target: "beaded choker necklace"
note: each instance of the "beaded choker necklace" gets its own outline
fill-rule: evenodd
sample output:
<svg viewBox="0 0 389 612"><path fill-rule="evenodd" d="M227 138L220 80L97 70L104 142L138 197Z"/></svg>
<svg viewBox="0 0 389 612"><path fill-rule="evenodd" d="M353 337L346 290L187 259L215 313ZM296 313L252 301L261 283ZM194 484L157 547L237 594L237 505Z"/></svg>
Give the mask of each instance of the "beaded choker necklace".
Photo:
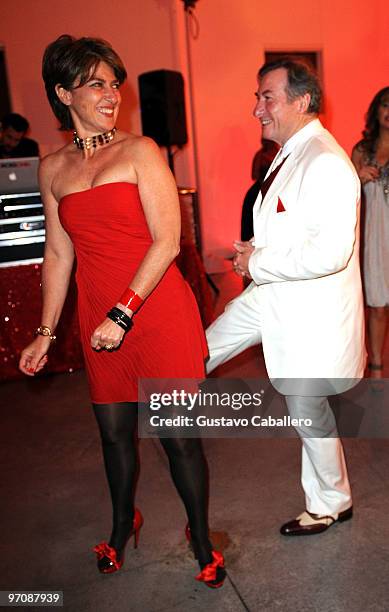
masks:
<svg viewBox="0 0 389 612"><path fill-rule="evenodd" d="M104 145L112 141L117 130L117 128L115 127L110 130L104 133L90 137L82 138L78 136L76 131L73 132L73 143L80 149L84 149L88 150L92 148L95 148L99 145Z"/></svg>

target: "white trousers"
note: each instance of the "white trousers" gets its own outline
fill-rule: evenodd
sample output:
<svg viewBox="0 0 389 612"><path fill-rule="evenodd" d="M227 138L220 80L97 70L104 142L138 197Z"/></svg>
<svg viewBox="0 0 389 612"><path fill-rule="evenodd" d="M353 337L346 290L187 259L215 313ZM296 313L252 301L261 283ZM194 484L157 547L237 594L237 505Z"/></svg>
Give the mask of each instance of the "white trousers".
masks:
<svg viewBox="0 0 389 612"><path fill-rule="evenodd" d="M289 395L285 398L291 418L310 419L314 422L315 429L307 431L302 428L296 429L302 441L302 464L301 481L305 496L307 510L321 515L333 515L348 509L352 504L351 492L342 444L337 434L336 423L327 398L296 395ZM243 300L238 298L229 303L224 312L206 331L210 357L206 367L208 373L244 350L261 342L261 313L253 292L246 292Z"/></svg>

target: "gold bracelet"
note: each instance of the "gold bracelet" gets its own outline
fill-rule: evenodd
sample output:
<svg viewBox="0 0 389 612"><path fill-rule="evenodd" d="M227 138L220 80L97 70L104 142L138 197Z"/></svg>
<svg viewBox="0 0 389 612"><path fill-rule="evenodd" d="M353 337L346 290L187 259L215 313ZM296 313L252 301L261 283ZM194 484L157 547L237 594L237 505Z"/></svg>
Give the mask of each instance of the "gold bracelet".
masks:
<svg viewBox="0 0 389 612"><path fill-rule="evenodd" d="M39 335L49 337L52 342L56 340L56 336L52 333L51 329L47 326L42 325L35 330L35 335Z"/></svg>

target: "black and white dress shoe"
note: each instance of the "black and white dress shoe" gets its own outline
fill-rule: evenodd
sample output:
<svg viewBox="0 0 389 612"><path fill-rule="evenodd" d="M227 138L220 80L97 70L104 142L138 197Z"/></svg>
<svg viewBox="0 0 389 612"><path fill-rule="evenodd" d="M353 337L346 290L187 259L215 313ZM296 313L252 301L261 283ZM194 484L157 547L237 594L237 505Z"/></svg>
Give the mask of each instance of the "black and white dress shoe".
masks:
<svg viewBox="0 0 389 612"><path fill-rule="evenodd" d="M353 514L353 509L352 506L344 511L331 515L320 515L312 513L306 510L295 519L284 524L280 529L280 534L287 536L294 536L313 535L324 532L336 522L343 522L352 518Z"/></svg>

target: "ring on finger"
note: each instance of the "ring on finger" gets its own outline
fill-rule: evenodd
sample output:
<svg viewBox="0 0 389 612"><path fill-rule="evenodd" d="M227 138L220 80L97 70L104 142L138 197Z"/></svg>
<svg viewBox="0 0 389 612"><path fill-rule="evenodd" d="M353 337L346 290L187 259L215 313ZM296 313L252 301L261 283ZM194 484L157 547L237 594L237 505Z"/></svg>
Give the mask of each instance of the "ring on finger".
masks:
<svg viewBox="0 0 389 612"><path fill-rule="evenodd" d="M103 347L107 350L112 350L115 346L115 344L113 343L109 343L107 344Z"/></svg>

